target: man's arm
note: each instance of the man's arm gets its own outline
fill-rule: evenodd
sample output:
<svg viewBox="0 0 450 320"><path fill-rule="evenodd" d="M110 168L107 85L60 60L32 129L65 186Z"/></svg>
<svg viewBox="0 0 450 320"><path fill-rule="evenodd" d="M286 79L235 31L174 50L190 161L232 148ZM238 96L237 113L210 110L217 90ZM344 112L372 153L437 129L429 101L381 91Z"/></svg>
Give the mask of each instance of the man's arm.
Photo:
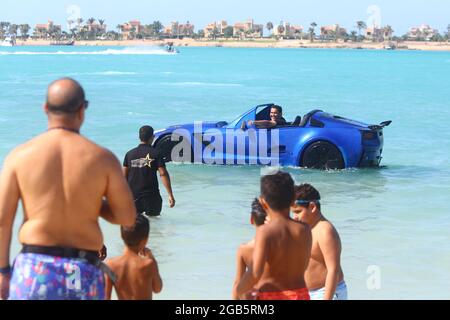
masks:
<svg viewBox="0 0 450 320"><path fill-rule="evenodd" d="M175 205L175 198L174 198L172 189L171 184L170 176L165 166L162 166L158 168L159 173L164 186L169 196L169 204L170 208L173 208Z"/></svg>
<svg viewBox="0 0 450 320"><path fill-rule="evenodd" d="M153 275L153 279L152 288L153 292L157 294L161 292L163 287L163 283L159 272L158 264L155 258L153 257L152 269Z"/></svg>
<svg viewBox="0 0 450 320"><path fill-rule="evenodd" d="M265 226L260 226L262 227L257 228L255 242L255 246L253 254L253 264L249 268L238 285L236 290L236 294L240 297L243 296L255 286L263 275L265 263L267 262L268 252L268 244L267 237L265 232Z"/></svg>
<svg viewBox="0 0 450 320"><path fill-rule="evenodd" d="M149 272L151 276L152 280L152 291L155 293L159 293L162 291L163 283L160 275L157 261L152 252L148 247L144 248L142 252L140 252L140 255L152 261L149 265Z"/></svg>
<svg viewBox="0 0 450 320"><path fill-rule="evenodd" d="M16 174L12 166L12 157L10 155L5 161L3 169L0 176L0 268L9 267L10 249L12 234L12 229L17 209L19 198L20 200L20 192ZM0 275L0 299L7 299L9 292L9 283L10 275Z"/></svg>
<svg viewBox="0 0 450 320"><path fill-rule="evenodd" d="M339 275L340 271L340 261L341 247L339 237L336 232L331 226L327 226L324 231L318 239L318 242L324 258L325 266L326 264L327 274L325 284L325 289L324 300L332 300L336 289Z"/></svg>
<svg viewBox="0 0 450 320"><path fill-rule="evenodd" d="M125 179L127 180L128 178L129 168L124 166L123 168L122 166L122 171Z"/></svg>
<svg viewBox="0 0 450 320"><path fill-rule="evenodd" d="M235 300L239 300L239 296L237 293L237 288L240 281L245 273L246 269L246 266L244 262L242 251L242 245L238 250L236 260L236 275L233 287L232 299Z"/></svg>
<svg viewBox="0 0 450 320"><path fill-rule="evenodd" d="M102 218L111 223L121 225L125 227L131 227L135 224L136 214L136 210L131 192L121 170L120 164L113 154L110 153L109 158L106 162L108 166L108 177L107 188L105 193L106 199L103 203L101 213Z"/></svg>
<svg viewBox="0 0 450 320"><path fill-rule="evenodd" d="M249 121L249 125L251 126L252 125L256 126L257 128L266 129L272 128L277 126L277 124L275 121L267 120L258 120L256 121Z"/></svg>

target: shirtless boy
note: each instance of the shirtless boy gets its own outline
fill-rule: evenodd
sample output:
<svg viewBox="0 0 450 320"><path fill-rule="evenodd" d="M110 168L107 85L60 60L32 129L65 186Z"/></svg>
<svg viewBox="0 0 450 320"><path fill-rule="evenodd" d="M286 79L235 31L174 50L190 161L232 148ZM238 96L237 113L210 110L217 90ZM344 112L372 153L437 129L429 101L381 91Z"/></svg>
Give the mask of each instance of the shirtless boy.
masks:
<svg viewBox="0 0 450 320"><path fill-rule="evenodd" d="M121 228L121 236L125 243L125 248L122 256L110 259L106 263L118 277L114 285L107 277L106 281L106 297L110 301L113 285L119 300L151 300L154 293L161 292L163 284L159 272L157 262L150 249L146 248L149 236L150 226L147 218L141 214L137 216L135 227L127 228Z"/></svg>
<svg viewBox="0 0 450 320"><path fill-rule="evenodd" d="M255 243L255 239L253 239L247 243L241 245L238 250L237 255L237 269L236 276L234 284L234 289L236 288L246 271L250 266L252 261L252 257ZM252 207L251 214L250 223L256 227L263 225L267 216L258 199L254 199L252 203ZM234 295L232 299L237 300L240 298Z"/></svg>
<svg viewBox="0 0 450 320"><path fill-rule="evenodd" d="M257 228L253 258L253 264L245 274L235 290L234 294L242 298L255 287L258 291L257 300L310 300L304 277L304 273L307 267L310 256L312 239L310 229L306 224L290 219L290 208L295 199L294 182L290 174L283 172L278 172L261 178L261 194L260 201L269 218L270 222Z"/></svg>
<svg viewBox="0 0 450 320"><path fill-rule="evenodd" d="M305 274L306 283L312 300L347 300L347 290L342 269L340 264L341 248L341 243L339 235L334 227L323 215L321 211L320 196L319 192L312 186L308 184L303 184L296 187L296 201L292 209L295 219L306 223L311 227L313 240L311 256L308 267Z"/></svg>

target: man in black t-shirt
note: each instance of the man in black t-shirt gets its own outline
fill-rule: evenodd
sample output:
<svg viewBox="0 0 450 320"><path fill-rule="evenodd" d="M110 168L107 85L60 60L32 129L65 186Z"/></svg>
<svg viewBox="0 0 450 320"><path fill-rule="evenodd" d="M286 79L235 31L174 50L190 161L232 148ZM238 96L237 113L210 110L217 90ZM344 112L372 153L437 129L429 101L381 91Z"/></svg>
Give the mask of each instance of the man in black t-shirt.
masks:
<svg viewBox="0 0 450 320"><path fill-rule="evenodd" d="M158 181L156 173L158 171L169 196L169 205L171 209L176 205L171 186L170 177L165 165L164 161L160 158L157 150L151 146L154 138L154 131L152 127L148 126L142 126L139 131L139 135L141 142L137 147L129 151L124 158L123 167L124 175L128 182L133 194L138 214L143 213L149 216L159 216L162 209L162 199L160 194Z"/></svg>
<svg viewBox="0 0 450 320"><path fill-rule="evenodd" d="M264 129L274 128L277 126L287 125L286 121L282 116L282 107L277 105L273 105L271 108L270 113L270 120L266 120L248 121L249 126L253 125L257 127L257 128Z"/></svg>

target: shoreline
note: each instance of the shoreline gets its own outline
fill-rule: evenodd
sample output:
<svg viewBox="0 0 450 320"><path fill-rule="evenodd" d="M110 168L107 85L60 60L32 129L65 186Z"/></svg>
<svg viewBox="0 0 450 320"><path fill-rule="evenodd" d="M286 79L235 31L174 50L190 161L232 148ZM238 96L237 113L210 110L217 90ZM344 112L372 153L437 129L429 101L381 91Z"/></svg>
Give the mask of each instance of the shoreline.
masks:
<svg viewBox="0 0 450 320"><path fill-rule="evenodd" d="M279 40L269 39L247 40L229 40L225 39L209 40L183 39L168 39L164 40L108 40L76 41L74 45L78 47L87 46L115 46L128 47L139 46L163 46L171 41L175 47L218 47L241 48L305 48L328 49L357 49L380 50L386 50L385 48L390 42L379 43L367 42L354 43L350 42L322 42L318 41L312 42L308 40ZM442 51L450 51L450 42L422 42L407 41L398 43L396 50ZM48 40L17 40L16 46L50 46L52 41Z"/></svg>

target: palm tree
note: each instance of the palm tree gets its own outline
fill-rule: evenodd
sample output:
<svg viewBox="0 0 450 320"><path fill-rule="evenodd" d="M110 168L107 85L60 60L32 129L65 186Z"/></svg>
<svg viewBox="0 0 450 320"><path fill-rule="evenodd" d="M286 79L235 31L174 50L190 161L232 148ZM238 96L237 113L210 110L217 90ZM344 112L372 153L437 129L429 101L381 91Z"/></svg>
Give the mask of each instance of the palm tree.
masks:
<svg viewBox="0 0 450 320"><path fill-rule="evenodd" d="M211 32L211 35L213 39L214 41L219 34L219 31L216 25L214 25L214 27Z"/></svg>
<svg viewBox="0 0 450 320"><path fill-rule="evenodd" d="M19 26L22 38L22 39L26 40L24 39L28 38L28 34L31 28L30 27L28 24L22 24Z"/></svg>
<svg viewBox="0 0 450 320"><path fill-rule="evenodd" d="M106 34L106 29L104 27L105 20L104 19L100 19L98 20L100 27L100 34L102 35Z"/></svg>
<svg viewBox="0 0 450 320"><path fill-rule="evenodd" d="M231 38L233 37L233 33L234 31L232 26L228 26L223 30L225 38Z"/></svg>
<svg viewBox="0 0 450 320"><path fill-rule="evenodd" d="M450 23L447 27L447 41L450 41Z"/></svg>
<svg viewBox="0 0 450 320"><path fill-rule="evenodd" d="M17 36L17 33L19 26L15 24L10 24L9 29L9 33L14 36Z"/></svg>
<svg viewBox="0 0 450 320"><path fill-rule="evenodd" d="M361 39L361 31L362 29L366 29L367 27L366 23L363 21L357 21L357 27L359 31L359 36Z"/></svg>
<svg viewBox="0 0 450 320"><path fill-rule="evenodd" d="M277 28L278 34L279 35L281 34L282 36L280 37L283 37L283 33L287 30L286 29L281 23Z"/></svg>
<svg viewBox="0 0 450 320"><path fill-rule="evenodd" d="M309 25L311 26L309 29L310 41L313 42L314 42L315 32L315 28L317 27L317 23L313 22Z"/></svg>
<svg viewBox="0 0 450 320"><path fill-rule="evenodd" d="M93 23L97 20L94 18L89 18L88 21L89 25L95 24Z"/></svg>
<svg viewBox="0 0 450 320"><path fill-rule="evenodd" d="M357 32L355 31L351 31L351 38L353 42L356 42L357 40Z"/></svg>
<svg viewBox="0 0 450 320"><path fill-rule="evenodd" d="M274 27L272 22L267 22L266 27L268 30L270 34L271 31L271 29L272 31Z"/></svg>
<svg viewBox="0 0 450 320"><path fill-rule="evenodd" d="M383 32L384 30L384 36L386 36L389 42L391 39L392 35L394 32L394 31L390 25L388 25L384 28Z"/></svg>
<svg viewBox="0 0 450 320"><path fill-rule="evenodd" d="M153 30L155 31L156 35L160 35L162 30L164 29L164 27L160 21L158 20L159 21L154 21L153 24Z"/></svg>

